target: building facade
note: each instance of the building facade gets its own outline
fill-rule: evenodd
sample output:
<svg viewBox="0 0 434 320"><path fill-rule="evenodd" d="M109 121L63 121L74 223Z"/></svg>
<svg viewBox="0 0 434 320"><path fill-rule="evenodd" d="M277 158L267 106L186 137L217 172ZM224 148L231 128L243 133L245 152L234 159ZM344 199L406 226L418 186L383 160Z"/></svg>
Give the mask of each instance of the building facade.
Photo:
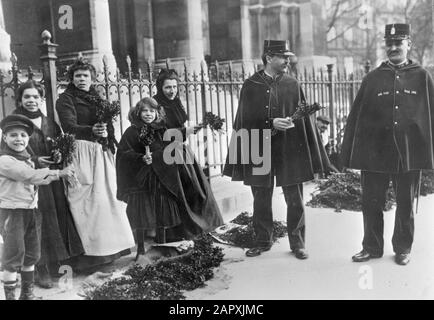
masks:
<svg viewBox="0 0 434 320"><path fill-rule="evenodd" d="M327 54L324 7L319 0L133 0L1 0L3 30L10 38L10 48L17 56L20 67L39 66L39 52L34 48L41 42L40 33L46 29L52 33L52 41L58 44L58 57L60 63L68 63L77 57L79 53L91 60L98 68L102 68L101 57L106 56L110 65L117 66L122 72L127 69L126 56L130 56L133 70L144 67L147 61L160 61L170 58L173 62L186 60L190 66L196 67L200 65L200 61L230 60L259 63L264 39L290 39L291 48L301 62L309 65L322 64Z"/></svg>

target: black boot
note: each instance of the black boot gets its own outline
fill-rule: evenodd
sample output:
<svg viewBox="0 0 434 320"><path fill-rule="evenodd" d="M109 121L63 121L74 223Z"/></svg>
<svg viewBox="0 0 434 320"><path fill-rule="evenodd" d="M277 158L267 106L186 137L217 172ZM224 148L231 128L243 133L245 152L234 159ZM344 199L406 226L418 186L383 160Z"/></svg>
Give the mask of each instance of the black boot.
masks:
<svg viewBox="0 0 434 320"><path fill-rule="evenodd" d="M34 290L34 271L23 272L22 270L21 275L21 291L20 295L19 300L36 300L41 298L35 296L33 292Z"/></svg>
<svg viewBox="0 0 434 320"><path fill-rule="evenodd" d="M16 300L15 291L17 283L17 281L8 281L3 283L5 295L5 299L8 300Z"/></svg>

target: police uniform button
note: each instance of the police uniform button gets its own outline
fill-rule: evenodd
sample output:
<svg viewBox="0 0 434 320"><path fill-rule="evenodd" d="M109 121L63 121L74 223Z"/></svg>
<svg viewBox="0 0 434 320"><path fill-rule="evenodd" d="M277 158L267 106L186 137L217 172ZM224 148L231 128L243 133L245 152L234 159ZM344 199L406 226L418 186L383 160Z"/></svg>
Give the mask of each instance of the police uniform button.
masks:
<svg viewBox="0 0 434 320"><path fill-rule="evenodd" d="M399 124L397 123L399 122L394 122L395 125Z"/></svg>
<svg viewBox="0 0 434 320"><path fill-rule="evenodd" d="M396 91L397 94L399 94L399 91Z"/></svg>
<svg viewBox="0 0 434 320"><path fill-rule="evenodd" d="M265 106L266 109L270 108L268 107L270 106Z"/></svg>
<svg viewBox="0 0 434 320"><path fill-rule="evenodd" d="M395 77L398 79L401 77L398 75Z"/></svg>
<svg viewBox="0 0 434 320"><path fill-rule="evenodd" d="M395 109L399 109L399 107L397 106L395 106Z"/></svg>
<svg viewBox="0 0 434 320"><path fill-rule="evenodd" d="M271 92L269 91L271 90L267 90L267 93Z"/></svg>

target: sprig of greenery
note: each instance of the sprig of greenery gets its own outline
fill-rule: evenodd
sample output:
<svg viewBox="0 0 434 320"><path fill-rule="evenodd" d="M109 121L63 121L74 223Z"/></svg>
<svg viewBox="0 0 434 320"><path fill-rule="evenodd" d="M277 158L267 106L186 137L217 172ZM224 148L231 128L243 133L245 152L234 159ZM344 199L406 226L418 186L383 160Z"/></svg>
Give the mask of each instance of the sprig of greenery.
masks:
<svg viewBox="0 0 434 320"><path fill-rule="evenodd" d="M62 167L66 167L72 163L73 154L76 148L75 141L75 135L67 133L63 133L57 137L53 139L49 138L48 139L51 143L51 156L52 160L58 165Z"/></svg>

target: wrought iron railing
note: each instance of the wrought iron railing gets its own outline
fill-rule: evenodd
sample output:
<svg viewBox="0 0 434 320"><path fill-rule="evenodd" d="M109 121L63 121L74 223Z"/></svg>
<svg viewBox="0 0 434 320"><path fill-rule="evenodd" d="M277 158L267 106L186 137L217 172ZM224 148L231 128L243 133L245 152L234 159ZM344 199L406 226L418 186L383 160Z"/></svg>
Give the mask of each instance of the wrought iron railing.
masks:
<svg viewBox="0 0 434 320"><path fill-rule="evenodd" d="M245 69L243 64L238 65L236 73L230 61L222 65L217 62L206 65L203 61L199 71L190 71L185 60L181 68L177 65L181 80L179 87L180 97L186 109L191 124L201 123L205 113L210 111L225 119L225 135L213 135L210 130L201 130L198 134L190 136L188 141L208 176L212 176L220 174L225 160L242 84L250 75ZM330 137L340 143L346 118L364 75L364 71L350 74L334 70L332 65L328 65L326 70L297 70L294 64L290 68L300 82L308 102L317 102L326 107L320 112L327 115L332 119ZM8 74L0 72L0 119L15 109L15 93L20 84L28 79L34 79L44 83L46 90L46 105L44 113L55 118L54 105L58 96L67 86L66 72L63 67L56 68L56 45L51 43L49 33L43 32L43 45L40 45L41 53L42 71L35 71L30 68L20 72L15 54L11 59L12 67ZM94 84L101 95L110 100L119 100L121 105L121 114L115 127L118 139L129 125L127 116L130 109L142 98L156 94L155 81L160 67L149 60L143 70L139 69L135 74L132 70L130 58L126 56L127 72L122 75L119 70L110 72L106 58L103 59L103 71L97 74ZM166 60L166 67L171 67L171 60ZM369 71L368 64L365 72Z"/></svg>

